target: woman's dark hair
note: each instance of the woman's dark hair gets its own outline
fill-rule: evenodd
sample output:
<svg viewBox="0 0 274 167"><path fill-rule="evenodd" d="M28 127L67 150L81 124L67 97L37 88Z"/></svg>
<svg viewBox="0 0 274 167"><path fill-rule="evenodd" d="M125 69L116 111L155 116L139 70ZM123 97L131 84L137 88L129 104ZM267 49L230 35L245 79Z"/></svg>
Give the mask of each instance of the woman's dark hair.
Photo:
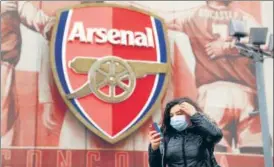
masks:
<svg viewBox="0 0 274 167"><path fill-rule="evenodd" d="M166 134L175 130L170 126L170 111L172 107L178 104L180 104L184 102L186 102L192 105L197 110L195 111L202 112L201 108L199 107L197 103L194 102L194 101L187 97L185 97L181 98L175 99L171 101L166 105L163 117L162 123L161 130L163 133L164 134Z"/></svg>

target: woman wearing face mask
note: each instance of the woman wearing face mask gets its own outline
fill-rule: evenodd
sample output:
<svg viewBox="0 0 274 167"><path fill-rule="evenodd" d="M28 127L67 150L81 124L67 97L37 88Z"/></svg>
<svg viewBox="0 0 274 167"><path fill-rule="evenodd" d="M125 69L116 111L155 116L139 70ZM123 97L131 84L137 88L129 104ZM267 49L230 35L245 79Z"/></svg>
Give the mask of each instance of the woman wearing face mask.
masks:
<svg viewBox="0 0 274 167"><path fill-rule="evenodd" d="M171 101L167 104L165 109L161 131L163 135L163 138L160 137L160 134L155 131L151 131L149 134L150 143L149 148L149 161L150 167L218 167L217 163L213 154L215 144L220 141L222 137L222 133L215 123L202 113L200 108L193 101L188 98L182 98Z"/></svg>

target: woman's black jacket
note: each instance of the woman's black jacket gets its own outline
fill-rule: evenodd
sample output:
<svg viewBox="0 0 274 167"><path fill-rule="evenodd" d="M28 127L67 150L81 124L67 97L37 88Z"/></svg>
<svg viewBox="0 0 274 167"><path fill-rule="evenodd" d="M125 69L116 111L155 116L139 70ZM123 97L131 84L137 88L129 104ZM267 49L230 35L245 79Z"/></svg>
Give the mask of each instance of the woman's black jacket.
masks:
<svg viewBox="0 0 274 167"><path fill-rule="evenodd" d="M188 141L188 142L187 146L183 142L182 145L182 151L184 151L186 147L190 145L197 145L196 141L199 141L197 140L193 140L193 137L197 137L197 134L201 136L205 143L207 143L206 146L208 151L208 155L206 159L204 159L202 164L206 164L198 167L218 167L218 165L213 154L215 144L220 141L223 135L220 128L212 121L206 116L202 113L198 112L197 113L193 115L190 119L192 124L189 128L186 129L184 133L188 133L183 140L184 141ZM164 138L163 143L162 141L158 150L152 150L150 144L149 148L149 163L150 167L166 167L167 164L165 156L167 144L169 140L170 135L164 135ZM188 164L185 162L189 162L186 158L184 161L186 167L191 167L201 163L199 162L193 162L193 161ZM172 147L170 148L176 149L176 147ZM187 154L185 152L183 154L183 155Z"/></svg>

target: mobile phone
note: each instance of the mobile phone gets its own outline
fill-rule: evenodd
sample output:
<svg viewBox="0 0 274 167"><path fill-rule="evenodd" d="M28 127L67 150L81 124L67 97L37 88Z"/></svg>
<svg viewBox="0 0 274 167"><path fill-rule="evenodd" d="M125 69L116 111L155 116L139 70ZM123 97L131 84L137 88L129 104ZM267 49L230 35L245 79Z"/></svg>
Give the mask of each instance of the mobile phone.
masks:
<svg viewBox="0 0 274 167"><path fill-rule="evenodd" d="M159 133L162 138L163 138L163 136L159 126L156 122L153 122L151 128L152 126L152 130L154 130Z"/></svg>

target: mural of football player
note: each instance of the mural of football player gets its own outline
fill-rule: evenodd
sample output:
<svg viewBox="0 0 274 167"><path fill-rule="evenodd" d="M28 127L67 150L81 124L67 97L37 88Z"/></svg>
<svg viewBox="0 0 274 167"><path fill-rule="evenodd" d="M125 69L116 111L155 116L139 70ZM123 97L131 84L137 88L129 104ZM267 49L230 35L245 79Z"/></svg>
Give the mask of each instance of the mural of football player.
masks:
<svg viewBox="0 0 274 167"><path fill-rule="evenodd" d="M198 102L203 109L207 113L218 122L223 131L224 136L222 140L216 148L217 151L232 152L234 148L238 149L243 153L262 153L262 147L260 123L259 116L250 117L249 113L257 109L255 72L252 61L239 55L237 49L233 46L234 40L229 36L228 27L230 19L244 20L249 28L253 25L258 25L253 17L239 9L231 6L232 1L226 0L220 0L218 1L207 1L206 5L191 9L184 13L182 17L178 17L168 23L169 28L175 30L183 32L189 36L194 53L196 62L195 73L196 81L196 85L198 89Z"/></svg>
<svg viewBox="0 0 274 167"><path fill-rule="evenodd" d="M27 1L5 1L1 3L1 146L11 146L14 138L15 132L15 126L17 125L18 119L19 110L16 104L17 103L17 99L15 81L15 68L20 58L21 45L22 43L20 28L20 24L22 24L34 31L41 33L48 40L50 33L50 31L54 23L54 19L44 14L43 11L39 10L33 6L31 2Z"/></svg>

